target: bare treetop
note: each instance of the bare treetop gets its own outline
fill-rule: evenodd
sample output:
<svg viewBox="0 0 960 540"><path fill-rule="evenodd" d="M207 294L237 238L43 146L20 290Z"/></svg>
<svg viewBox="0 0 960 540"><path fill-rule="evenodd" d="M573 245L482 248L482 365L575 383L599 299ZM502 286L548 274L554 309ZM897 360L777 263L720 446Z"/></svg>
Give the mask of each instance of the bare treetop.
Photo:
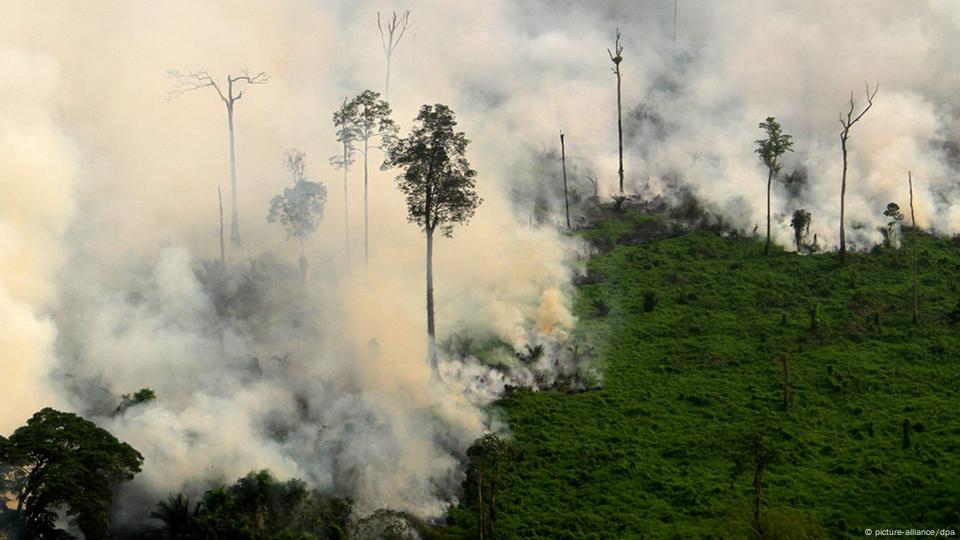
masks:
<svg viewBox="0 0 960 540"><path fill-rule="evenodd" d="M619 73L619 65L622 61L623 57L622 58L623 47L620 43L621 33L618 27L616 31L615 46L615 53L608 48L607 50L611 60L616 67L612 68L614 73Z"/></svg>
<svg viewBox="0 0 960 540"><path fill-rule="evenodd" d="M226 93L207 70L185 71L171 70L167 72L168 78L175 79L175 84L168 93L168 99L174 99L188 93L202 88L211 87L216 91L221 99L225 103L229 104L243 97L243 89L234 96L231 91L234 84L240 82L250 85L266 84L270 80L264 71L251 76L245 69L238 75L228 75L226 79Z"/></svg>
<svg viewBox="0 0 960 540"><path fill-rule="evenodd" d="M844 129L844 132L848 131L856 122L860 120L873 105L873 100L879 89L879 82L878 80L872 93L868 83L865 83L866 106L859 114L854 117L855 102L853 92L851 91L848 111L845 118L842 112L840 115L839 120Z"/></svg>
<svg viewBox="0 0 960 540"><path fill-rule="evenodd" d="M380 11L377 12L378 26L381 36L382 45L385 55L391 55L393 51L399 43L406 31L413 23L410 19L411 10L407 10L400 16L396 11L392 12L392 16L390 21L386 23L386 31L385 33Z"/></svg>

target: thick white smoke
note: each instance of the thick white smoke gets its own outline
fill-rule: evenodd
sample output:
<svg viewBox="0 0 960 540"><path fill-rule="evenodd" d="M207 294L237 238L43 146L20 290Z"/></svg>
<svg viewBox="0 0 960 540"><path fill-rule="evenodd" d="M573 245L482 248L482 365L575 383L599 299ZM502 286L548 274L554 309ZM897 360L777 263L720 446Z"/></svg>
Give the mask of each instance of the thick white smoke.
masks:
<svg viewBox="0 0 960 540"><path fill-rule="evenodd" d="M470 225L437 242L436 275L439 334L445 344L444 385L431 384L425 361L423 238L407 217L391 176L371 163L370 271L362 272L361 167L349 173L352 261L344 253L342 177L326 163L338 149L330 116L343 99L367 88L381 90L384 65L375 14L394 5L285 0L277 2L54 3L9 5L0 24L0 45L23 51L1 53L0 149L0 346L6 394L0 425L7 433L43 404L60 403L92 416L143 452L148 461L134 485L147 505L179 488L199 490L211 479L231 480L256 467L356 498L363 510L389 506L437 516L459 487L458 457L473 438L493 426L481 407L512 385L540 387L571 378L590 384L598 378L571 337L570 280L576 246L552 230L529 226L529 202L505 195L526 182L537 150L556 148L559 130L566 132L568 165L597 172L602 197L614 192L616 177L616 93L607 53L618 25L623 33L627 188L662 187L667 176L679 177L709 208L748 230L764 216L764 174L752 148L759 121L774 114L797 142L786 167L806 166L810 185L796 200L775 192L775 214L808 208L823 247L836 237L840 164L836 120L852 90L860 101L863 81L882 83L876 105L852 133L848 217L867 226L850 234L860 247L874 241L886 202L905 204L906 170L915 172L919 224L946 232L960 231L955 166L944 149L958 134L954 105L960 62L954 38L960 28L957 3L711 2L680 0L676 54L673 45L673 3L437 2L410 2L414 23L392 60L391 101L403 133L422 103L450 104L468 137L484 203ZM202 263L218 254L216 187L229 194L225 109L209 88L167 102L167 69L209 68L219 77L245 69L268 72L271 83L249 89L236 107L242 249L229 249L226 269ZM268 201L289 182L280 160L291 145L307 151L309 177L325 181L329 192L324 222L306 245L311 268L306 287L298 284L295 245L265 219ZM145 387L155 390L159 399L114 415L120 395ZM464 338L510 345L482 353L462 348ZM778 241L789 245L788 219L775 228ZM585 192L585 179L573 173L570 182Z"/></svg>
<svg viewBox="0 0 960 540"><path fill-rule="evenodd" d="M0 371L3 375L3 405L0 409L0 431L6 433L23 423L36 409L59 402L48 385L48 376L54 364L53 345L57 330L48 313L55 303L53 278L61 261L59 240L72 216L76 153L73 146L57 125L55 94L60 84L58 66L52 58L0 47L0 62L6 74L0 80L0 230Z"/></svg>

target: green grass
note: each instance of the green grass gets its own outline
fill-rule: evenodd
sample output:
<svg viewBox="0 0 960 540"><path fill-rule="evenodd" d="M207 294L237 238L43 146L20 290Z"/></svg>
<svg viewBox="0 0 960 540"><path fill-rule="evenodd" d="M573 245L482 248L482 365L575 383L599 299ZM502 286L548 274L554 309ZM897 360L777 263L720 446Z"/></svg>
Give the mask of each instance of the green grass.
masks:
<svg viewBox="0 0 960 540"><path fill-rule="evenodd" d="M509 466L498 500L499 538L653 538L748 537L752 536L753 464L746 441L761 433L779 449L779 459L767 466L763 510L785 538L800 537L804 526L811 536L862 536L863 528L960 527L960 412L956 394L960 381L960 328L945 320L960 300L960 249L944 238L919 237L921 325L911 325L910 237L898 256L889 250L852 255L847 265L839 265L834 254L803 256L779 251L764 258L760 241L726 239L708 232L692 232L654 243L626 245L633 231L654 219L629 213L624 218L602 221L582 235L603 248L586 265L597 282L579 287L575 304L579 338L595 344L606 371L604 389L576 394L517 392L497 404L521 453ZM781 354L789 355L791 406L783 410ZM659 301L650 313L644 310L644 291L654 291ZM902 422L911 419L911 446L903 449ZM470 518L461 509L452 515L469 532ZM817 305L819 328L812 331L810 310ZM607 316L598 314L597 301L611 306Z"/></svg>

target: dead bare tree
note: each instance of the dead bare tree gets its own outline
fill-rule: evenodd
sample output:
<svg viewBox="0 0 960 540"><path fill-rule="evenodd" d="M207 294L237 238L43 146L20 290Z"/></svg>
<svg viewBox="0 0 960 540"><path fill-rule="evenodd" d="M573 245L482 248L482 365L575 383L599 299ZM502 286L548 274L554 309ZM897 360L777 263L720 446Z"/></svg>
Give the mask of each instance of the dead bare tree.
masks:
<svg viewBox="0 0 960 540"><path fill-rule="evenodd" d="M560 134L561 150L562 176L563 180L565 210L566 224L568 230L572 229L571 228L569 209L567 181L565 162L565 151L564 134L561 130Z"/></svg>
<svg viewBox="0 0 960 540"><path fill-rule="evenodd" d="M615 43L615 54L610 49L606 49L614 66L612 70L617 79L617 98L618 132L619 164L618 172L619 178L619 192L622 196L624 192L623 142L622 119L621 90L621 76L620 65L622 61L622 56L623 48L620 43L621 33L617 28Z"/></svg>
<svg viewBox="0 0 960 540"><path fill-rule="evenodd" d="M841 262L846 262L845 221L845 196L848 165L848 148L847 144L851 128L869 111L879 88L879 81L872 92L866 83L866 105L860 113L854 116L856 104L851 91L849 103L849 108L846 114L841 113L839 118L842 128L840 135L842 154L842 175L841 182L839 254Z"/></svg>
<svg viewBox="0 0 960 540"><path fill-rule="evenodd" d="M390 21L386 23L385 28L382 21L380 12L377 13L378 28L380 32L383 51L385 56L386 64L384 99L389 102L389 88L391 68L391 59L394 51L400 42L407 29L414 24L410 19L411 10L406 10L401 16L394 10Z"/></svg>
<svg viewBox="0 0 960 540"><path fill-rule="evenodd" d="M908 170L908 182L911 220L912 240L913 271L912 280L913 305L912 320L913 324L918 324L918 286L917 263L917 228L914 209L914 201L912 185L912 172Z"/></svg>
<svg viewBox="0 0 960 540"><path fill-rule="evenodd" d="M168 99L174 99L184 94L204 88L213 88L226 107L228 124L231 185L231 243L238 247L241 243L239 227L237 197L237 184L234 115L235 105L245 94L244 86L266 84L269 80L264 71L252 76L246 70L237 75L227 75L224 84L218 83L208 71L202 70L185 72L177 70L168 71L168 77L176 81L173 87L168 94Z"/></svg>

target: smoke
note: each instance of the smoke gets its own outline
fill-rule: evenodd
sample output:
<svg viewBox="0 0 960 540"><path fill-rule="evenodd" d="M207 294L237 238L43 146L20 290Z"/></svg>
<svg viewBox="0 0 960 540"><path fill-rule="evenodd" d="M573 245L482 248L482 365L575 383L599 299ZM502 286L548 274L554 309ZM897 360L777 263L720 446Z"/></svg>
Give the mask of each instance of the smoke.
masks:
<svg viewBox="0 0 960 540"><path fill-rule="evenodd" d="M796 142L784 169L805 168L809 183L792 198L779 186L774 195L776 241L790 246L789 215L797 206L809 209L822 247L836 238L840 169L837 114L844 110L851 90L861 103L863 81L882 84L875 106L852 131L847 209L851 237L859 248L877 241L887 202L906 207L906 170L914 171L919 225L945 232L960 232L955 164L948 151L959 130L953 105L960 69L955 43L960 11L952 1L900 4L813 2L680 2L677 47L673 50L673 2L589 4L496 0L479 7L461 3L411 2L414 24L392 58L391 101L404 134L421 103L445 102L457 112L484 202L471 223L435 245L437 309L445 385L432 384L425 360L424 243L393 185L393 171L380 172L377 150L370 167L370 270L362 262L362 168L349 175L351 237L344 240L342 178L326 161L338 150L330 115L345 97L382 86L384 65L375 19L389 5L285 0L276 3L192 2L17 5L0 22L5 77L0 82L0 178L5 196L0 205L0 353L6 380L2 427L8 432L43 404L58 403L89 415L146 455L145 467L124 498L132 515L174 490L200 491L214 480L230 481L256 467L303 478L318 488L355 498L362 512L386 506L436 517L458 493L462 452L482 431L504 429L482 407L516 386L582 389L602 380L571 314L571 279L581 246L550 228L530 225L538 197L560 222L559 165L548 162L564 130L570 185L592 194L586 174L596 175L601 199L616 190L616 90L606 53L618 25L624 34L623 93L628 189L661 191L676 178L711 211L748 230L765 218L765 174L753 151L758 122L775 115ZM245 69L268 72L270 84L249 88L236 108L241 248L229 248L225 267L209 261L218 253L217 186L229 195L226 110L209 87L167 102L168 69L209 68L218 78ZM324 220L306 245L311 270L305 285L298 280L296 245L265 220L269 199L290 182L281 166L284 150L296 146L308 154L307 176L329 188ZM158 399L116 412L121 394L152 388Z"/></svg>
<svg viewBox="0 0 960 540"><path fill-rule="evenodd" d="M0 200L0 368L4 375L4 403L0 410L0 431L6 433L23 423L37 408L58 402L49 389L47 376L54 363L52 348L57 329L48 313L55 301L53 277L61 260L56 246L73 213L72 192L75 178L73 146L60 130L53 112L54 96L59 83L57 64L51 57L26 54L20 51L0 47L0 62L6 74L0 81L0 192L4 193Z"/></svg>

